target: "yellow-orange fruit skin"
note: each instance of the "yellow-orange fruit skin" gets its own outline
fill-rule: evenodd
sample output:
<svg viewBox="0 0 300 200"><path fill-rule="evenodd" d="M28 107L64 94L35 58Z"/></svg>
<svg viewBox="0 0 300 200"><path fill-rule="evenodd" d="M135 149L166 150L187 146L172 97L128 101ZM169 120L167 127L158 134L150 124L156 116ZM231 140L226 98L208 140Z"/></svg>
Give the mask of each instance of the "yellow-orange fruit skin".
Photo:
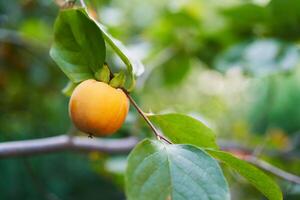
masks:
<svg viewBox="0 0 300 200"><path fill-rule="evenodd" d="M128 113L129 107L129 102L127 97L125 93L120 89L116 89L105 83L101 82L91 79L81 82L77 87L76 87L71 96L69 104L69 113L72 120L75 126L80 130L87 133L94 135L101 136L105 136L110 135L117 131L122 125Z"/></svg>

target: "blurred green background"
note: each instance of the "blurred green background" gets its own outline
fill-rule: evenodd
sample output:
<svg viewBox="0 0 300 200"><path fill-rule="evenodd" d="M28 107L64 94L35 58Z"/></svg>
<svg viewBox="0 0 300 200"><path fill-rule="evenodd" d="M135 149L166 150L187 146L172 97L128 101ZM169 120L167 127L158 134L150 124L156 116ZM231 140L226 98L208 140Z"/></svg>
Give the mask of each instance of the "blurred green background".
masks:
<svg viewBox="0 0 300 200"><path fill-rule="evenodd" d="M300 176L300 50L300 0L142 0L86 0L90 13L98 16L99 20L107 26L111 34L125 43L135 57L142 60L145 65L145 73L138 79L134 97L145 111L158 113L179 112L189 114L203 121L218 134L219 141L228 141L243 145L258 152L258 156L279 167ZM68 115L68 98L61 94L61 90L68 80L50 58L48 54L52 39L53 24L63 0L20 0L12 1L0 0L0 142L47 137L66 133L71 125ZM87 154L64 152L53 154L18 158L0 159L0 200L27 199L34 200L45 199L49 200L104 199L125 199L123 188L123 174L126 163L126 155L111 156L94 152ZM233 200L243 199L247 200L264 199L259 193L242 178L229 169L223 168L229 180ZM143 137L150 132L134 111L130 111L126 123L115 137L122 137L128 135ZM284 199L300 199L300 186L273 177L279 182L284 194ZM109 50L107 61L114 67L123 67L122 62Z"/></svg>

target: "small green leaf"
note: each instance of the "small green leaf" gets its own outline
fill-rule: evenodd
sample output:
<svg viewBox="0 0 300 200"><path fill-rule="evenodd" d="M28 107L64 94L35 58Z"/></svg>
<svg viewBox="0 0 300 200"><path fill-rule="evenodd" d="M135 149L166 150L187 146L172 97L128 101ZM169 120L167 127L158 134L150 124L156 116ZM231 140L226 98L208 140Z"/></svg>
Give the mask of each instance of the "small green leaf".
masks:
<svg viewBox="0 0 300 200"><path fill-rule="evenodd" d="M54 41L50 51L50 55L52 58L71 81L77 83L90 78L94 78L94 73L98 71L103 65L106 53L105 44L102 36L102 32L94 22L87 15L84 9L68 9L60 11L60 12L55 22L54 29Z"/></svg>
<svg viewBox="0 0 300 200"><path fill-rule="evenodd" d="M108 83L110 80L110 71L107 65L105 63L102 68L97 72L95 74L95 78L100 81L103 82Z"/></svg>
<svg viewBox="0 0 300 200"><path fill-rule="evenodd" d="M116 74L114 74L114 78L109 82L109 85L115 88L123 88L125 83L126 77L125 78L125 73L122 71Z"/></svg>
<svg viewBox="0 0 300 200"><path fill-rule="evenodd" d="M177 200L189 200L193 199L202 200L229 200L230 196L227 183L217 162L206 153L200 149L190 145L171 145L156 141L146 139L138 144L133 151L129 155L125 181L126 181L127 200L164 200L168 199Z"/></svg>
<svg viewBox="0 0 300 200"><path fill-rule="evenodd" d="M212 130L199 121L189 116L181 114L177 114L173 113L174 114L152 115L149 116L150 120L159 127L160 127L163 132L163 134L167 136L171 141L175 143L192 144L201 147L214 148L218 148L216 143L215 136Z"/></svg>
<svg viewBox="0 0 300 200"><path fill-rule="evenodd" d="M69 81L66 86L62 89L62 93L66 95L67 96L71 96L73 91L78 84L74 83L71 81Z"/></svg>
<svg viewBox="0 0 300 200"><path fill-rule="evenodd" d="M268 176L260 170L259 169L244 161L237 158L229 153L226 152L209 149L205 150L211 155L216 158L223 162L234 169L243 176L254 186L261 192L270 200L283 200L282 193L279 186Z"/></svg>

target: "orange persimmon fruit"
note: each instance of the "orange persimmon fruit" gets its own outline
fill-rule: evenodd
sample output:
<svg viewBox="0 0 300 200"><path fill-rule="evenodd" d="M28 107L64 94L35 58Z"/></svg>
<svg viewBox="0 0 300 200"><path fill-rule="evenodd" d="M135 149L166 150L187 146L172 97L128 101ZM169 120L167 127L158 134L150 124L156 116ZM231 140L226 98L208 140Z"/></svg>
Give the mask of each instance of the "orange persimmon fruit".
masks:
<svg viewBox="0 0 300 200"><path fill-rule="evenodd" d="M88 79L79 84L74 90L71 96L69 104L69 113L72 120L75 126L80 130L89 134L97 136L107 136L112 134L116 132L122 125L128 113L129 107L129 103L128 99L126 95L122 89L117 89L112 87L106 83L97 81L92 79Z"/></svg>

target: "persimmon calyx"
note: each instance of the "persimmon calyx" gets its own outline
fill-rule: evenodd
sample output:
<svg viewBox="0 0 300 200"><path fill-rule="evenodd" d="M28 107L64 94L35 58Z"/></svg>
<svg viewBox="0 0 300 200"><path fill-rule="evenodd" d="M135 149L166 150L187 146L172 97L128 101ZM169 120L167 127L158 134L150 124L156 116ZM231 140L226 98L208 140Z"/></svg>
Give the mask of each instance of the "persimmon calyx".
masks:
<svg viewBox="0 0 300 200"><path fill-rule="evenodd" d="M114 76L109 83L109 85L115 88L124 88L126 79L125 73L122 70L121 72L114 74Z"/></svg>
<svg viewBox="0 0 300 200"><path fill-rule="evenodd" d="M96 80L106 83L109 83L110 79L110 70L107 64L104 64L102 68L95 73L95 76Z"/></svg>

